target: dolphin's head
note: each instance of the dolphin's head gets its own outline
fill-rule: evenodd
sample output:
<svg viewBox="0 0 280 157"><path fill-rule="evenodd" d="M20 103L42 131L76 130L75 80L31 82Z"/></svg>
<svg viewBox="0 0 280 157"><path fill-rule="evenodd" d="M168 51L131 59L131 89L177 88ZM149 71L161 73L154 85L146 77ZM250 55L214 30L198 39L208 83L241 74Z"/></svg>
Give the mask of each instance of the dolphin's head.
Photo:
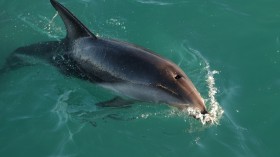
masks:
<svg viewBox="0 0 280 157"><path fill-rule="evenodd" d="M171 95L173 99L167 98L163 98L163 102L173 105L181 109L191 107L195 109L198 109L202 114L206 114L207 113L204 101L200 94L186 74L176 65L170 62L168 62L162 66L159 71L160 71L158 82L156 84L157 89L163 91L168 95Z"/></svg>

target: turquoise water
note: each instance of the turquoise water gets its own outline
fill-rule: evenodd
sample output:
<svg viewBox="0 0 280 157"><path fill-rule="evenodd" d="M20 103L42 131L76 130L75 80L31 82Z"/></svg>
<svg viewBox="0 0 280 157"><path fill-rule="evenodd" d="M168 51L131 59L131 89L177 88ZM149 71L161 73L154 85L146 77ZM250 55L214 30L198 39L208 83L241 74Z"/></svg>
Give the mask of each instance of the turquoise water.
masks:
<svg viewBox="0 0 280 157"><path fill-rule="evenodd" d="M229 156L276 156L280 153L279 146L279 128L280 67L280 1L272 0L237 1L221 0L118 0L59 0L69 9L90 29L99 36L107 38L114 38L134 43L146 47L171 60L177 64L187 73L203 96L208 101L207 105L210 110L212 104L218 104L224 112L221 117L216 119L218 124L204 125L183 113L167 106L150 104L138 104L130 108L112 109L104 109L96 107L95 103L112 98L114 95L98 86L75 78L69 78L58 72L56 68L39 59L25 56L32 66L26 66L16 70L0 74L0 156L96 156L100 157L121 156ZM65 27L48 0L41 1L31 0L20 1L12 0L8 1L0 0L0 67L4 66L6 58L17 48L41 41L59 40L65 36Z"/></svg>

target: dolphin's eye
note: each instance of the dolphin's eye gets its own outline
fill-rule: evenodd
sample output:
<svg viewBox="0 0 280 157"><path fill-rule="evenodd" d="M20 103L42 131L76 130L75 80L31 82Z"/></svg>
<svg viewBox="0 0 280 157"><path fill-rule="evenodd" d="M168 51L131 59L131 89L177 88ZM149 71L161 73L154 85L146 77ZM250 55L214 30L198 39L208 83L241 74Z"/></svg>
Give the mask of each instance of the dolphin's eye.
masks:
<svg viewBox="0 0 280 157"><path fill-rule="evenodd" d="M182 78L182 76L178 74L174 77L176 80L177 80L181 78Z"/></svg>

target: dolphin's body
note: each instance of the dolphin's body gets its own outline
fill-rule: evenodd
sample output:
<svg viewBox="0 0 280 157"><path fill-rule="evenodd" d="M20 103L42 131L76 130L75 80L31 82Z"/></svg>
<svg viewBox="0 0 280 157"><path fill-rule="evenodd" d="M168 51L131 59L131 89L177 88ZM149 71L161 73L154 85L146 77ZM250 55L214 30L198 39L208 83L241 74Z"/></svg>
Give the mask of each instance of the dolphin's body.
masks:
<svg viewBox="0 0 280 157"><path fill-rule="evenodd" d="M21 52L33 48L32 54L48 60L51 63L56 66L65 74L100 84L104 87L114 91L119 94L132 100L159 103L163 103L175 106L179 108L186 108L191 107L197 109L203 114L207 113L205 105L203 100L196 88L184 72L177 66L173 63L146 49L132 44L116 40L106 39L97 37L92 33L67 9L55 0L50 0L51 3L58 12L62 19L67 29L67 34L66 38L58 42L48 42L32 45L24 48L20 48L16 51Z"/></svg>

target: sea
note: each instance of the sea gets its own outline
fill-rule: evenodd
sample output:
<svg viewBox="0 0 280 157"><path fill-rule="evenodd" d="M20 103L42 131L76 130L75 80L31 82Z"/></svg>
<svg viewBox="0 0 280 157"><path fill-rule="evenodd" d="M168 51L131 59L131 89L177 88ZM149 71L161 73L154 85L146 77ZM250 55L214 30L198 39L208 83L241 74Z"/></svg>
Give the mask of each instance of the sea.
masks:
<svg viewBox="0 0 280 157"><path fill-rule="evenodd" d="M191 157L217 156L226 157L277 157L280 153L279 141L280 99L280 0L274 0L117 0L57 0L68 9L98 37L115 39L136 44L151 50L176 64L187 74L203 97L212 119L208 122L194 118L185 112L164 104L144 103L135 103L131 107L113 108L102 108L95 104L114 98L113 93L93 83L64 75L55 67L45 61L33 56L23 55L21 59L29 63L16 68L0 73L0 157L118 157ZM64 38L66 34L66 29L60 17L48 0L0 0L0 69L6 66L8 58L17 48L44 41L58 41Z"/></svg>

